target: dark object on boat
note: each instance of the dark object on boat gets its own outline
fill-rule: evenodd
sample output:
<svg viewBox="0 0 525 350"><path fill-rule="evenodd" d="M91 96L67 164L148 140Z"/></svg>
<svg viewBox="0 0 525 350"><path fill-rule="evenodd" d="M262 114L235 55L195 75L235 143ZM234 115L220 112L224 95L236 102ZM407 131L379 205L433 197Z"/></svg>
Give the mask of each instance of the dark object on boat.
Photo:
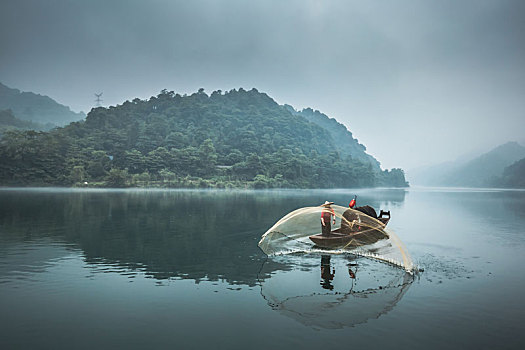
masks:
<svg viewBox="0 0 525 350"><path fill-rule="evenodd" d="M359 211L373 218L377 219L378 217L376 212L375 209L368 205L364 206L358 207L356 207L355 210Z"/></svg>
<svg viewBox="0 0 525 350"><path fill-rule="evenodd" d="M319 234L310 236L308 237L319 247L336 249L334 248L352 247L356 247L375 243L380 240L389 238L388 234L383 230L390 220L390 211L385 211L381 210L379 217L375 218L381 223L377 223L377 227L368 227L360 226L357 224L350 226L344 222L341 228L334 230L328 235ZM345 215L346 211L343 215L347 220L356 214L350 211L349 210L350 215Z"/></svg>

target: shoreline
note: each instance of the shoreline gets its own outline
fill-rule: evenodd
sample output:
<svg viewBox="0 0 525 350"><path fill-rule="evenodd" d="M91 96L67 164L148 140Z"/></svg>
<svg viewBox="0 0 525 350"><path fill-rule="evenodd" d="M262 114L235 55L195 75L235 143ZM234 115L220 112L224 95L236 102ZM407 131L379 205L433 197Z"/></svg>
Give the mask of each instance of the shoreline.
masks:
<svg viewBox="0 0 525 350"><path fill-rule="evenodd" d="M291 187L281 188L262 188L240 187L223 188L167 187L76 187L54 186L0 186L0 191L19 191L64 192L96 192L111 191L115 192L148 191L199 192L210 191L225 192L229 191L236 192L277 192L281 191L285 192L298 191L335 192L357 192L381 190L401 191L412 192L525 192L525 188L504 188L482 187L430 187L422 186L400 187L371 187L349 188L295 188Z"/></svg>

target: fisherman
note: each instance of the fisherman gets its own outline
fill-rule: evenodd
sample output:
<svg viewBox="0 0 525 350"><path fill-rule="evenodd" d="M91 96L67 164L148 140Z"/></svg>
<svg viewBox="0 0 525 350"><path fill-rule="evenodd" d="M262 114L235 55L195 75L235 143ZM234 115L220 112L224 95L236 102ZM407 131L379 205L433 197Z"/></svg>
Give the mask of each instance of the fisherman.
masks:
<svg viewBox="0 0 525 350"><path fill-rule="evenodd" d="M356 204L356 200L357 196L353 196L355 197L350 201L349 205L349 209L346 210L343 214L343 218L341 224L341 231L344 233L350 233L353 231L357 230L357 227L354 228L354 224L355 222L359 222L360 220L358 213L354 210L354 208Z"/></svg>
<svg viewBox="0 0 525 350"><path fill-rule="evenodd" d="M330 206L335 203L326 201L325 202L322 206L323 207L321 215L322 233L323 236L329 236L331 232L331 223L332 221L335 226L336 221L335 218L335 214L334 209ZM333 217L333 221L331 220Z"/></svg>

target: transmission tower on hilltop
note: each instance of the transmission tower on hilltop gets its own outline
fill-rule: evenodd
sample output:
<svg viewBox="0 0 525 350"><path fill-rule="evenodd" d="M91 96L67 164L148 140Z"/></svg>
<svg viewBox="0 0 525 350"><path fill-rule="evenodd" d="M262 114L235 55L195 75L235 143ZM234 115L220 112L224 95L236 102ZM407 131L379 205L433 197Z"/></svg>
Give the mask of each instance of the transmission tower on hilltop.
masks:
<svg viewBox="0 0 525 350"><path fill-rule="evenodd" d="M96 96L95 103L96 101L96 107L100 107L101 106L101 102L103 101L101 98L101 97L103 93L102 92L98 94L97 93L93 94Z"/></svg>

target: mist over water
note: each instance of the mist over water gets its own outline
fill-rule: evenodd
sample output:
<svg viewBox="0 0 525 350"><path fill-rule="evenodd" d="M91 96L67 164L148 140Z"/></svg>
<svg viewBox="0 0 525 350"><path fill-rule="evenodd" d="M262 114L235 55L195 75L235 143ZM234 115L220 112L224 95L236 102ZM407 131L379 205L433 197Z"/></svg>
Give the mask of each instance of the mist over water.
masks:
<svg viewBox="0 0 525 350"><path fill-rule="evenodd" d="M220 191L2 189L0 193L0 310L0 343L3 348L84 348L107 347L117 344L125 348L168 347L290 348L300 343L303 348L336 347L351 338L353 346L444 348L521 348L525 343L521 328L525 306L521 296L525 283L522 267L525 262L524 252L525 195L524 191L419 189L401 190L375 189L348 190ZM415 262L425 271L413 277L399 268L375 260L351 255L297 254L267 258L256 245L262 234L286 213L301 207L318 205L328 199L344 206L355 192L358 196L358 204L392 211L389 227L401 238Z"/></svg>

